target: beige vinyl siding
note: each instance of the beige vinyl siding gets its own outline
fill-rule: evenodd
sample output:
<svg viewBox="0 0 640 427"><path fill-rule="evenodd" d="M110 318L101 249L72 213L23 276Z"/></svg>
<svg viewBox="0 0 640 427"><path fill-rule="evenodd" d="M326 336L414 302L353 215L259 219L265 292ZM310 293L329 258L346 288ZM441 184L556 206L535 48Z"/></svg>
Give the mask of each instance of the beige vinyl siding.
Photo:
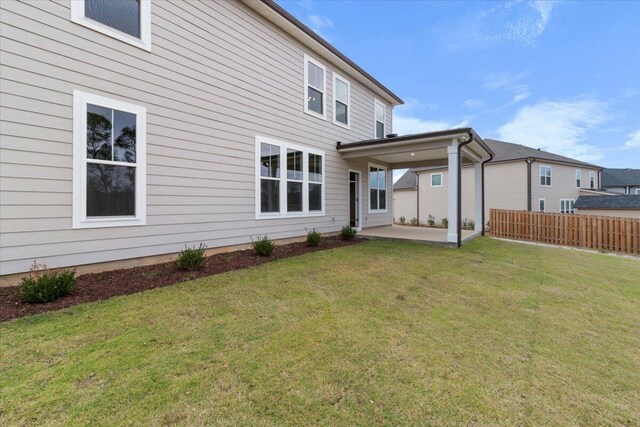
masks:
<svg viewBox="0 0 640 427"><path fill-rule="evenodd" d="M598 173L597 169L591 169L563 164L553 163L536 160L532 165L532 210L538 211L538 201L541 197L545 199L545 211L550 212L560 212L560 199L570 199L577 200L580 194L580 190L576 186L576 181L575 177L577 169L581 170L581 188L589 188L589 171L595 171L596 183L595 188L598 189ZM551 187L546 187L540 186L539 169L541 165L552 166L552 183Z"/></svg>
<svg viewBox="0 0 640 427"><path fill-rule="evenodd" d="M607 216L614 217L631 218L640 219L640 210L622 209L576 209L575 213L587 215Z"/></svg>
<svg viewBox="0 0 640 427"><path fill-rule="evenodd" d="M500 209L527 210L527 167L524 161L515 162L490 164L485 164L485 221L488 221L490 208ZM532 205L537 203L537 199L534 198Z"/></svg>
<svg viewBox="0 0 640 427"><path fill-rule="evenodd" d="M407 224L410 224L412 218L417 218L417 191L412 189L393 190L393 214L395 222L400 222L400 218L404 216Z"/></svg>
<svg viewBox="0 0 640 427"><path fill-rule="evenodd" d="M433 215L437 224L441 224L441 220L448 217L448 199L449 173L445 168L440 170L420 172L419 177L420 198L419 202L420 206L420 224L427 224L428 215ZM470 219L474 219L474 203L475 197L473 183L473 174L474 172L472 167L463 167L462 172L462 220L466 218ZM442 173L442 187L431 187L431 175L437 173Z"/></svg>
<svg viewBox="0 0 640 427"><path fill-rule="evenodd" d="M305 226L325 232L336 231L348 221L347 169L361 170L363 227L390 224L392 212L368 214L368 166L366 161L344 161L335 149L336 141L349 142L371 138L374 93L351 79L351 130L333 125L332 63L307 51L301 44L238 1L181 2L177 1L152 2L152 52L150 53L71 22L68 1L1 2L2 51L0 116L1 122L0 213L2 274L26 271L34 258L52 265L74 265L177 252L187 244L205 242L211 247L247 243L250 235L268 233L273 239L303 235ZM71 229L72 197L72 90L80 90L146 107L147 111L147 226L99 229ZM325 151L325 217L255 220L255 135L265 136ZM303 60L305 51L327 67L327 121L303 113ZM391 173L388 174L387 205L391 199ZM387 127L391 129L391 105L387 105Z"/></svg>

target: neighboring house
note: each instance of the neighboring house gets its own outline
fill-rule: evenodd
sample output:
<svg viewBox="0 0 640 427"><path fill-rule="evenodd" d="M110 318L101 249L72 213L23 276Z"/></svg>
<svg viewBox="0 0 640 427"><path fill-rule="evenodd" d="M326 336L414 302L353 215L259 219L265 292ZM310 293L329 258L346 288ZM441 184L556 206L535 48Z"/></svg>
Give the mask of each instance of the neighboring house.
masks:
<svg viewBox="0 0 640 427"><path fill-rule="evenodd" d="M2 27L1 210L0 274L27 272L34 259L52 266L71 266L169 254L200 242L216 247L248 243L251 236L268 234L273 239L301 236L314 227L323 232L336 232L347 222L358 228L392 224L391 171L383 160L341 155L336 141L351 142L384 138L392 129L392 109L403 102L378 81L272 1L95 1L43 1L0 1Z"/></svg>
<svg viewBox="0 0 640 427"><path fill-rule="evenodd" d="M612 196L580 196L574 205L576 213L594 215L619 217L634 218L640 218L640 198L633 195L616 195Z"/></svg>
<svg viewBox="0 0 640 427"><path fill-rule="evenodd" d="M522 145L488 139L484 140L494 153L494 158L485 165L485 219L489 217L490 208L572 213L575 200L582 194L599 194L600 182L599 173L601 168L595 165ZM407 219L416 216L421 224L425 223L429 215L433 215L437 223L447 216L447 204L449 175L447 171L440 167L424 167L409 169L394 185L394 215L396 222L400 211ZM474 191L475 173L471 166L463 166L461 176L462 206L462 218L474 219L475 196ZM412 189L403 184L411 181L417 173L418 179L416 189ZM403 195L396 197L396 189Z"/></svg>
<svg viewBox="0 0 640 427"><path fill-rule="evenodd" d="M394 217L396 222L400 222L400 218L404 217L407 224L411 222L412 218L418 218L417 207L417 201L416 193L418 182L418 174L408 172L402 175L393 185L393 195Z"/></svg>
<svg viewBox="0 0 640 427"><path fill-rule="evenodd" d="M602 170L602 188L609 192L620 194L640 195L640 169L629 169L631 168L615 169L606 168Z"/></svg>

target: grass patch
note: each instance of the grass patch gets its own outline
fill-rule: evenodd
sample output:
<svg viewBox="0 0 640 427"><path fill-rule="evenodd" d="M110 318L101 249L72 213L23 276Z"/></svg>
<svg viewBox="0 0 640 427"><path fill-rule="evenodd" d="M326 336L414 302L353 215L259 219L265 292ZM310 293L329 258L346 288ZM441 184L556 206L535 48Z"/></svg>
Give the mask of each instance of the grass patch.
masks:
<svg viewBox="0 0 640 427"><path fill-rule="evenodd" d="M380 240L345 248L314 253L164 288L0 324L0 424L206 424L215 420L220 424L391 424L598 424L638 425L640 393L640 262L632 259L484 239L477 239L459 250Z"/></svg>

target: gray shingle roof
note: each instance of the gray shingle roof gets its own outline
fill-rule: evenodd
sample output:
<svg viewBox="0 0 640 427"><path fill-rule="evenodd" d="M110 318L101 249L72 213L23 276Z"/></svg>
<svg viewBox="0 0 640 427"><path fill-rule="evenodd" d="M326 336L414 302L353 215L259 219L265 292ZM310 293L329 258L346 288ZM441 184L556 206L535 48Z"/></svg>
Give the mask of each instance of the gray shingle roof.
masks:
<svg viewBox="0 0 640 427"><path fill-rule="evenodd" d="M493 161L494 162L524 159L531 157L541 160L545 160L568 163L590 167L599 168L599 166L578 160L563 156L538 149L508 142L490 139L484 139L487 144L495 154Z"/></svg>
<svg viewBox="0 0 640 427"><path fill-rule="evenodd" d="M627 168L623 169L614 169L604 168L601 176L602 180L602 187L613 187L636 186L640 186L640 169L631 169Z"/></svg>
<svg viewBox="0 0 640 427"><path fill-rule="evenodd" d="M410 170L408 170L394 183L393 188L394 190L405 189L415 189L417 186L417 178L415 174Z"/></svg>
<svg viewBox="0 0 640 427"><path fill-rule="evenodd" d="M575 208L580 209L640 209L640 196L636 195L617 195L613 196L579 196L574 205Z"/></svg>

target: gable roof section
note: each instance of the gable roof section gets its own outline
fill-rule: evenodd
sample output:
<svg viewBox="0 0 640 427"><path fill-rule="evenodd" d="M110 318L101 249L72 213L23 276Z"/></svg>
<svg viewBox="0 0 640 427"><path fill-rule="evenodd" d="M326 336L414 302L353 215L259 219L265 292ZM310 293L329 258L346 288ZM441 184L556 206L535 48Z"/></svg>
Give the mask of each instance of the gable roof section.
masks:
<svg viewBox="0 0 640 427"><path fill-rule="evenodd" d="M625 209L640 210L640 196L636 195L616 195L614 196L579 196L574 205L575 208L580 209Z"/></svg>
<svg viewBox="0 0 640 427"><path fill-rule="evenodd" d="M411 170L407 170L393 185L393 190L413 189L417 189L417 177Z"/></svg>
<svg viewBox="0 0 640 427"><path fill-rule="evenodd" d="M543 160L582 166L600 169L599 166L567 157L530 147L498 140L490 139L484 139L495 154L494 158L491 162L493 163L505 161L522 160L529 158L533 158L537 160Z"/></svg>
<svg viewBox="0 0 640 427"><path fill-rule="evenodd" d="M385 99L395 105L401 105L405 102L395 94L353 61L292 15L279 5L273 0L242 0L244 4L251 8L290 35L309 47L316 53L325 57L333 57L332 62L348 71L352 71L350 74L358 77L361 82Z"/></svg>
<svg viewBox="0 0 640 427"><path fill-rule="evenodd" d="M628 168L622 169L613 169L605 168L602 172L602 187L613 187L636 186L640 186L640 169L632 169Z"/></svg>

